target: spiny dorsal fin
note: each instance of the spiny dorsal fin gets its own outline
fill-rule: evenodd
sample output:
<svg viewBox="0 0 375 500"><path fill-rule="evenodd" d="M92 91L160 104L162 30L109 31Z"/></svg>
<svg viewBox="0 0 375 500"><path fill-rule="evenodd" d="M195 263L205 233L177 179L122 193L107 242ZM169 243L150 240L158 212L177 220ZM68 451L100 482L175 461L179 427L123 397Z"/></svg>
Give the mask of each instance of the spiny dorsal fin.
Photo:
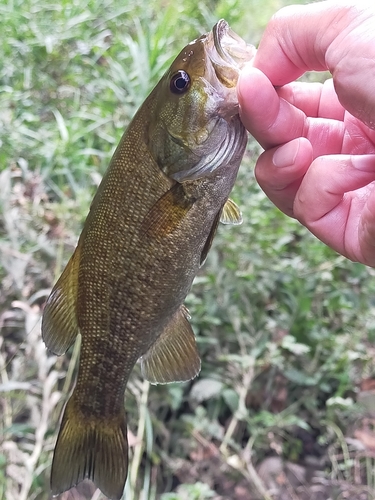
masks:
<svg viewBox="0 0 375 500"><path fill-rule="evenodd" d="M173 382L178 382L187 381L195 377L199 373L201 364L194 333L188 320L188 311L183 305L172 318L160 336L147 352L141 359L141 367L143 376L153 384L163 384Z"/></svg>
<svg viewBox="0 0 375 500"><path fill-rule="evenodd" d="M224 224L239 225L243 223L243 218L240 210L233 200L229 199L224 205L221 213L220 222Z"/></svg>
<svg viewBox="0 0 375 500"><path fill-rule="evenodd" d="M72 344L79 333L79 330L76 313L76 308L78 288L78 276L80 253L78 246L69 261L62 274L55 285L48 299L44 310L42 322L42 337L48 349L58 356L65 353Z"/></svg>

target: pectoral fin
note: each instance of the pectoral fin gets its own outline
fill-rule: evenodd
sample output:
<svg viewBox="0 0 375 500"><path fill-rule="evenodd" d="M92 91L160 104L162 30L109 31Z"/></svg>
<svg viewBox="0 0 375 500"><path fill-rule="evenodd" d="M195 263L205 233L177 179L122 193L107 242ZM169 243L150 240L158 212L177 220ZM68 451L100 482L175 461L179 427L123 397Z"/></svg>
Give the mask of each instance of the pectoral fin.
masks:
<svg viewBox="0 0 375 500"><path fill-rule="evenodd" d="M147 380L154 384L163 384L173 382L178 382L187 381L195 377L200 371L201 362L197 348L194 333L188 320L188 316L186 308L182 306L173 317L157 340L141 359L141 365L142 373Z"/></svg>
<svg viewBox="0 0 375 500"><path fill-rule="evenodd" d="M219 221L224 224L228 224L237 225L241 224L243 221L242 215L237 205L230 199L228 199L216 216L212 225L211 230L204 246L201 253L200 265L203 265L207 257L207 255L212 245L213 240L216 233Z"/></svg>
<svg viewBox="0 0 375 500"><path fill-rule="evenodd" d="M152 206L143 223L143 230L148 234L156 236L165 236L171 233L180 225L181 221L186 215L193 205L196 200L186 195L182 184L176 183Z"/></svg>
<svg viewBox="0 0 375 500"><path fill-rule="evenodd" d="M221 213L220 222L224 224L239 225L243 223L243 218L240 210L238 206L229 198L224 205Z"/></svg>
<svg viewBox="0 0 375 500"><path fill-rule="evenodd" d="M42 322L42 336L47 348L57 355L63 354L71 346L79 332L79 330L76 313L76 309L78 286L79 250L79 245L75 251L53 289L48 299L44 310Z"/></svg>

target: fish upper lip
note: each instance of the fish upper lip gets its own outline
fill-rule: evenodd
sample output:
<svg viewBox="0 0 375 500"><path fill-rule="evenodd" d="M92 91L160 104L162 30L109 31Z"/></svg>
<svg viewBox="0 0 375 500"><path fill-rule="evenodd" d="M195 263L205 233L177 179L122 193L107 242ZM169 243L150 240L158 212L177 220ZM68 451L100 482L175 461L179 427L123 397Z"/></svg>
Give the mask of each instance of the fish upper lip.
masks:
<svg viewBox="0 0 375 500"><path fill-rule="evenodd" d="M224 19L220 19L214 26L212 30L212 39L213 47L216 51L217 55L221 58L222 62L226 63L230 66L239 70L254 57L256 49L253 45L248 44L230 28L229 24ZM212 62L218 62L214 52L211 57Z"/></svg>
<svg viewBox="0 0 375 500"><path fill-rule="evenodd" d="M224 19L220 19L214 26L212 30L214 46L217 52L223 60L231 64L236 64L230 56L224 49L221 44L224 37L228 35L229 30L231 31L228 23ZM231 32L231 36L232 34L235 32Z"/></svg>

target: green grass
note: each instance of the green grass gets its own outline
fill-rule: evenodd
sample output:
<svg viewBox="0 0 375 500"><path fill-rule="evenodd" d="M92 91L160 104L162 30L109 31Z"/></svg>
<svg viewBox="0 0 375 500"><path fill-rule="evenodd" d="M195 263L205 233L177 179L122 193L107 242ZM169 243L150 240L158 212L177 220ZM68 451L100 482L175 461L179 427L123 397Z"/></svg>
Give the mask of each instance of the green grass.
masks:
<svg viewBox="0 0 375 500"><path fill-rule="evenodd" d="M211 252L187 299L203 362L201 376L190 383L152 386L142 380L137 366L128 385L126 401L131 439L129 480L126 487L126 500L240 499L243 490L267 499L269 484L257 469L270 454L282 458L286 463L301 462L312 455L320 457L320 468L327 471L327 497L338 498L341 491L359 494L366 485L373 493L374 477L371 456L348 447L345 437L353 437L353 424L369 414L357 401L360 382L374 375L374 270L347 261L321 244L301 226L278 212L259 190L253 176L253 164L261 149L251 139L233 195L242 210L245 222L240 227L220 227ZM56 5L38 0L0 2L0 212L0 500L48 500L50 463L62 406L74 382L79 347L60 359L48 354L40 337L40 318L45 298L73 250L96 187L129 120L183 44L211 28L215 21L223 16L240 35L256 45L271 14L289 2L278 0L188 1L177 4L157 0L134 2L114 0L64 0ZM76 498L103 498L97 493L83 493ZM353 472L362 472L360 483Z"/></svg>

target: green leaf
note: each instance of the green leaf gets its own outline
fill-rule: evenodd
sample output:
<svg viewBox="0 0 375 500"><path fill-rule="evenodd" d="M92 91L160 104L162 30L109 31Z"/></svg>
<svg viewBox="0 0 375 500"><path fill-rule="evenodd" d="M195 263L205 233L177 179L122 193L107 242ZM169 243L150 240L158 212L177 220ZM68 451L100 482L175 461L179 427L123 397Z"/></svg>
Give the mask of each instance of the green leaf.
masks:
<svg viewBox="0 0 375 500"><path fill-rule="evenodd" d="M310 347L304 344L298 343L294 337L290 335L286 335L283 339L281 345L281 347L296 355L297 356L310 352Z"/></svg>

